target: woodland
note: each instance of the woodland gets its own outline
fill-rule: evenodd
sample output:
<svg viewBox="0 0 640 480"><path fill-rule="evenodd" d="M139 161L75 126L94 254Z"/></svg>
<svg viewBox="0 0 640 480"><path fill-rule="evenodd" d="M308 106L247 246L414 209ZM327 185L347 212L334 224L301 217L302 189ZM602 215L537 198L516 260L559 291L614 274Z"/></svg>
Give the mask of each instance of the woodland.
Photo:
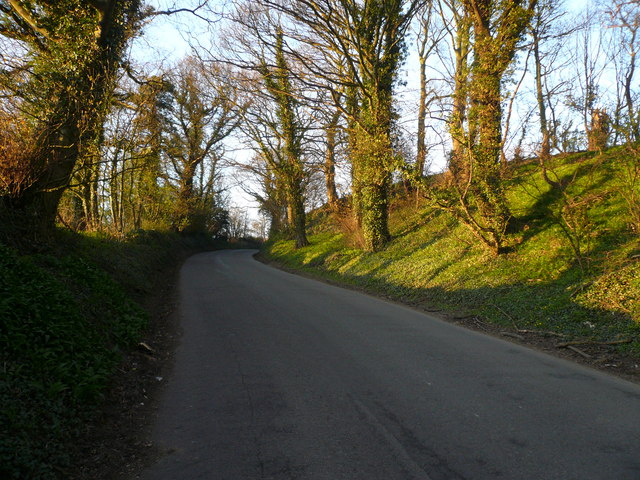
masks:
<svg viewBox="0 0 640 480"><path fill-rule="evenodd" d="M186 7L171 5L164 10L139 2L80 1L30 2L4 0L0 5L2 35L0 213L4 235L39 238L59 225L74 231L99 231L119 236L137 230L197 231L232 236L250 229L229 204L228 184L235 180L259 205L264 222L257 236L292 236L299 247L307 244L305 212L325 203L341 217L350 217L366 251L382 250L389 240L388 217L390 188L399 181L466 225L481 244L496 255L508 249L507 234L519 228L504 199L503 181L513 160L536 157L550 187L561 193L566 186L547 165L554 154L583 150L598 151L621 144L633 150L638 138L638 2L617 0L588 5L576 12L569 3L545 1L389 1L203 2ZM190 37L191 55L171 62L138 64L129 56L131 46L144 37L144 27L160 18L187 16L211 34ZM633 153L628 168L629 225L638 229L637 162ZM239 161L232 151L241 149L250 153ZM575 210L567 198L566 211Z"/></svg>
<svg viewBox="0 0 640 480"><path fill-rule="evenodd" d="M516 313L527 319L515 334L538 330L591 335L593 317L603 312L607 320L594 341L618 343L639 353L637 339L640 242L640 0L196 0L192 1L96 0L0 0L0 318L2 430L0 440L0 473L9 478L69 478L70 459L65 446L77 436L86 407L100 402L121 352L136 345L148 320L129 295L152 290L152 280L177 248L182 255L207 242L251 237L266 240L269 257L292 266L322 267L334 277L405 300L415 300L431 287L438 309L471 309L489 297L482 319L495 315L515 324L516 295L541 304L524 303ZM145 33L159 23L174 25L190 47L184 58L154 56ZM464 295L447 283L428 283L452 265L466 266L458 272ZM257 218L236 204L234 189L257 205ZM543 319L526 316L549 308ZM495 290L512 292L500 298Z"/></svg>

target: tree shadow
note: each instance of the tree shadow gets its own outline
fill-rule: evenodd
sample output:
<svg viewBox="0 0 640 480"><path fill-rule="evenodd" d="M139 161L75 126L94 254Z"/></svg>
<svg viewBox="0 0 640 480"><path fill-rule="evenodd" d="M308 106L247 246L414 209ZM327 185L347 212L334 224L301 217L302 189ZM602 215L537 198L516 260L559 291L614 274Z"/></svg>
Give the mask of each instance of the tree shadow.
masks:
<svg viewBox="0 0 640 480"><path fill-rule="evenodd" d="M579 303L576 297L582 285L574 268L567 270L556 279L537 283L520 282L492 287L488 286L450 290L441 286L429 287L413 287L386 280L379 275L388 262L365 275L342 274L340 281L366 290L383 297L411 305L430 312L436 311L448 316L460 317L469 316L509 329L526 329L556 332L570 338L583 338L595 341L608 341L618 339L621 334L631 339L631 343L622 347L640 353L640 324L628 313L589 307ZM459 259L453 259L434 271L424 282L431 281Z"/></svg>
<svg viewBox="0 0 640 480"><path fill-rule="evenodd" d="M508 229L509 233L523 232L522 244L554 224L558 224L561 220L558 216L559 209L567 191L574 183L578 179L587 175L597 167L590 164L585 164L579 166L574 172L565 175L557 180L557 186L547 185L547 190L540 193L526 214L512 217ZM590 184L588 189L584 193L595 191L610 183L613 173L606 170L600 172L600 177L598 181Z"/></svg>

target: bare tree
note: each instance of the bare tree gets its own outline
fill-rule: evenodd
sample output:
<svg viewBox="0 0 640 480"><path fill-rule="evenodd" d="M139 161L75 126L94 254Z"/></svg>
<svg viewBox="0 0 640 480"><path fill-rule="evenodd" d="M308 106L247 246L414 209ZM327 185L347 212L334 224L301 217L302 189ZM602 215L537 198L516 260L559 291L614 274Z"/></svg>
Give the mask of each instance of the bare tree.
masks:
<svg viewBox="0 0 640 480"><path fill-rule="evenodd" d="M206 229L206 217L212 206L210 201L215 195L215 183L218 176L218 165L222 156L222 142L237 126L242 114L242 109L237 109L236 90L233 88L229 70L205 65L194 58L187 58L180 63L175 70L167 75L166 79L168 102L162 116L163 123L162 134L162 150L169 168L168 178L175 183L177 191L174 218L174 228L178 231L183 232Z"/></svg>
<svg viewBox="0 0 640 480"><path fill-rule="evenodd" d="M575 52L573 59L575 72L575 81L572 92L568 96L567 102L569 106L579 117L588 147L588 140L592 126L592 118L594 111L605 111L599 104L602 99L601 80L605 67L603 47L603 34L596 23L597 19L592 11L587 10L582 21L585 28L581 28L575 38L574 48Z"/></svg>
<svg viewBox="0 0 640 480"><path fill-rule="evenodd" d="M419 88L418 111L416 141L416 150L415 175L419 178L424 175L427 164L427 158L428 148L426 136L427 124L427 118L431 104L440 98L430 86L432 79L428 78L427 64L431 57L438 53L439 48L443 40L449 32L448 20L444 16L441 3L439 7L430 2L422 8L418 16L417 49L419 65Z"/></svg>
<svg viewBox="0 0 640 480"><path fill-rule="evenodd" d="M546 182L554 188L560 188L560 184L553 178L549 176L548 165L550 160L552 149L557 143L557 121L555 121L553 107L554 97L563 90L563 82L556 77L555 84L551 84L551 75L563 66L560 58L563 53L563 45L568 37L580 29L580 25L569 26L561 21L566 14L563 4L549 0L541 0L537 6L530 26L531 44L531 49L533 53L534 65L535 93L541 139L539 149L537 153L543 176Z"/></svg>
<svg viewBox="0 0 640 480"><path fill-rule="evenodd" d="M616 67L618 88L620 93L618 103L625 109L625 121L616 123L622 123L617 129L621 127L628 143L640 140L640 114L637 108L638 91L634 89L634 79L636 75L638 55L640 48L640 3L634 1L612 0L610 6L605 12L608 17L608 22L613 31L613 47L609 53L610 58ZM619 113L616 117L620 117Z"/></svg>

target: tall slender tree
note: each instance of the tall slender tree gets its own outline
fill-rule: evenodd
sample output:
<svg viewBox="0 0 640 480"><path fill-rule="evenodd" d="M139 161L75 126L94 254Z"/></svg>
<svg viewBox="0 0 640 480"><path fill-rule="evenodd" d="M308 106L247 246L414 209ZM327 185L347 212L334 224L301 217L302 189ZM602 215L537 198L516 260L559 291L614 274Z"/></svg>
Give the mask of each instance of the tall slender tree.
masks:
<svg viewBox="0 0 640 480"><path fill-rule="evenodd" d="M313 54L299 56L308 72L323 79L323 84L347 89L347 98L343 112L347 117L352 173L352 201L354 211L362 230L366 250L378 250L383 248L389 239L388 216L389 186L397 158L393 148L393 127L395 116L393 104L393 92L397 77L397 73L405 52L405 34L411 19L423 1L390 0L297 0L292 2L261 0L265 5L286 15L299 28L293 28L291 36L311 47Z"/></svg>
<svg viewBox="0 0 640 480"><path fill-rule="evenodd" d="M617 47L611 53L612 59L616 64L618 72L617 79L622 98L618 102L624 109L625 125L621 125L627 141L632 142L640 140L640 112L637 105L639 92L636 86L634 90L634 81L636 77L638 67L640 47L640 2L636 1L612 0L607 12L609 24L614 28L614 43Z"/></svg>
<svg viewBox="0 0 640 480"><path fill-rule="evenodd" d="M339 208L339 200L336 185L335 174L336 176L336 160L338 148L340 128L340 121L341 113L339 109L335 108L330 117L325 129L326 133L326 144L324 170L327 203L332 211L337 212Z"/></svg>
<svg viewBox="0 0 640 480"><path fill-rule="evenodd" d="M468 179L460 197L460 217L493 253L500 253L503 248L503 240L510 214L503 191L500 160L503 141L502 136L502 80L516 53L519 44L532 17L537 0L460 0L465 13L470 20L473 31L473 60L469 85L468 148L466 155Z"/></svg>
<svg viewBox="0 0 640 480"><path fill-rule="evenodd" d="M428 147L427 142L427 119L432 104L438 101L439 97L432 86L433 78L429 78L428 69L428 63L435 57L440 55L441 46L449 31L449 26L443 15L439 15L439 5L435 2L430 2L421 9L418 18L417 38L416 42L419 68L419 89L416 146L415 176L419 179L425 174L425 168L428 167L427 162Z"/></svg>
<svg viewBox="0 0 640 480"><path fill-rule="evenodd" d="M238 80L238 85L250 99L251 104L245 115L241 128L256 154L254 158L266 163L270 175L263 177L269 181L270 199L283 199L286 203L286 227L284 232L293 239L298 248L307 245L305 200L307 180L310 171L305 163L307 155L305 141L308 131L308 111L299 99L304 96L303 85L294 71L297 67L295 58L285 36L280 14L276 11L271 11L260 2L245 2L239 6L222 55L225 61L238 67L245 73ZM285 225L281 224L275 210L272 209L272 233ZM277 194L272 189L281 190Z"/></svg>
<svg viewBox="0 0 640 480"><path fill-rule="evenodd" d="M438 10L449 35L453 59L452 78L452 98L451 111L448 121L448 127L451 138L451 152L449 160L449 168L450 180L467 182L468 172L466 157L466 150L468 146L467 132L468 96L472 53L471 20L465 13L459 0L439 0L438 5Z"/></svg>

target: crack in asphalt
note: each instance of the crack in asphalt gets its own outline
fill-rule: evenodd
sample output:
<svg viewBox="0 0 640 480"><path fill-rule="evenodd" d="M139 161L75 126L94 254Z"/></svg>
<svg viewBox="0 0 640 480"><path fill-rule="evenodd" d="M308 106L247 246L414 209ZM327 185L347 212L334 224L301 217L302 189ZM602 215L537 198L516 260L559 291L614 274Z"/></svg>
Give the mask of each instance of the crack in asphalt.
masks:
<svg viewBox="0 0 640 480"><path fill-rule="evenodd" d="M412 457L400 442L383 424L361 401L350 395L349 396L356 408L366 419L368 424L374 428L377 432L386 442L394 453L395 456L398 461L411 477L414 480L433 480Z"/></svg>

